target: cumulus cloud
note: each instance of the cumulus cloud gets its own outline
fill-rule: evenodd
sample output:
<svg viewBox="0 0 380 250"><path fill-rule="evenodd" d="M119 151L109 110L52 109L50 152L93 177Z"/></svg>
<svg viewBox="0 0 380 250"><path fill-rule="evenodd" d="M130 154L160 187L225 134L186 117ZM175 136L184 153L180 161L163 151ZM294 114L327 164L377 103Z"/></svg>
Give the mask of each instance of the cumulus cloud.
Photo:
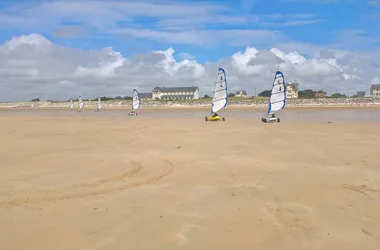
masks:
<svg viewBox="0 0 380 250"><path fill-rule="evenodd" d="M275 71L279 69L285 74L286 81L299 82L301 89L312 88L316 90L322 89L332 93L337 89L341 91L350 90L352 95L359 90L368 90L370 83L378 82L379 77L377 55L363 54L323 49L313 57L304 55L300 52L292 50L284 51L278 48L271 48L260 50L256 48L248 47L243 51L238 51L227 58L222 58L218 61L203 63L188 55L183 60L176 60L174 49L170 47L166 50L154 51L143 54L134 54L127 58L110 47L97 50L85 50L67 47L55 44L44 36L37 34L31 34L12 38L0 46L0 100L4 101L15 100L30 100L37 95L41 97L47 94L49 99L56 99L65 100L72 97L82 96L91 98L101 95L113 96L120 95L131 95L132 89L136 88L142 92L149 92L156 86L199 86L202 94L210 94L213 88L213 84L219 66L225 68L230 91L236 91L245 88L251 96L256 88L257 93L270 87Z"/></svg>

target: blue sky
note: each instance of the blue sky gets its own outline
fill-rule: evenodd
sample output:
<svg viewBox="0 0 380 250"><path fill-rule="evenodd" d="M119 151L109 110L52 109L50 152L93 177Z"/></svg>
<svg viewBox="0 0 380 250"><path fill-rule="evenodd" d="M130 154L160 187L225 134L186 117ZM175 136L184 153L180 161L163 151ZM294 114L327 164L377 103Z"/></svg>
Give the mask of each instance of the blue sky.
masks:
<svg viewBox="0 0 380 250"><path fill-rule="evenodd" d="M140 1L145 6L138 6L132 1L97 1L91 0L39 1L3 0L0 4L0 41L4 42L14 36L31 33L39 33L59 44L86 49L97 49L110 46L127 57L131 54L156 50L163 50L173 46L178 54L187 52L201 62L218 60L246 47L267 48L285 43L295 49L302 44L331 48L354 50L367 50L379 48L380 29L375 29L375 23L380 21L380 0L282 0L202 1L198 0L188 1Z"/></svg>

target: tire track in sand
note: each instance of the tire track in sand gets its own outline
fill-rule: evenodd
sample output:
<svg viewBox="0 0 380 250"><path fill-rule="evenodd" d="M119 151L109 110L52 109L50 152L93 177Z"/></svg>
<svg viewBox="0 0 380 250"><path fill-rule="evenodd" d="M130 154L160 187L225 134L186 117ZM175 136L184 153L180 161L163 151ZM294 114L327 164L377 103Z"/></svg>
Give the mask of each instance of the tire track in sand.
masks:
<svg viewBox="0 0 380 250"><path fill-rule="evenodd" d="M122 174L111 177L100 179L89 183L85 183L75 184L73 186L74 188L85 187L94 187L110 182L115 181L119 181L131 176L132 176L138 173L143 169L142 165L134 161L131 162L134 167L133 169L129 171Z"/></svg>
<svg viewBox="0 0 380 250"><path fill-rule="evenodd" d="M133 188L139 187L144 185L148 185L161 179L169 175L174 169L173 164L168 160L163 160L166 166L166 170L158 174L146 179L138 181L123 185L95 190L79 192L53 196L55 195L44 197L29 197L22 199L18 199L0 202L0 207L9 208L15 207L23 205L34 204L34 205L39 204L43 204L53 202L57 202L61 201L74 199L79 198L83 198L102 195L109 194L116 192L121 192ZM107 178L103 180L108 180L112 178ZM116 177L112 177L113 180Z"/></svg>
<svg viewBox="0 0 380 250"><path fill-rule="evenodd" d="M66 190L70 188L84 188L95 187L114 181L123 181L126 177L130 177L139 173L144 168L141 164L134 161L130 161L134 167L133 169L121 174L114 176L96 180L92 182L74 184L68 187L57 188L53 189L49 189L39 190L38 193L49 194L59 191ZM0 193L0 196L8 196L14 194L10 191L6 192Z"/></svg>

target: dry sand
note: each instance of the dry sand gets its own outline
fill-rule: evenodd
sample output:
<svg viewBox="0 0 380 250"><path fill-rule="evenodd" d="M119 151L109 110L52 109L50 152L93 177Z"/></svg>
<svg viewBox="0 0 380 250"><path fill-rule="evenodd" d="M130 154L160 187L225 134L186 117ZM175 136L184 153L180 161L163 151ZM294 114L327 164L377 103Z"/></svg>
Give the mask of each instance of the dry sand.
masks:
<svg viewBox="0 0 380 250"><path fill-rule="evenodd" d="M188 249L206 250L271 249L312 249L336 250L380 249L380 143L379 124L350 122L319 122L283 121L278 124L264 124L258 119L227 118L226 122L206 123L203 119L193 118L115 117L84 116L77 113L63 116L46 115L42 116L3 113L0 119L0 233L0 250L80 250L115 249L119 250Z"/></svg>

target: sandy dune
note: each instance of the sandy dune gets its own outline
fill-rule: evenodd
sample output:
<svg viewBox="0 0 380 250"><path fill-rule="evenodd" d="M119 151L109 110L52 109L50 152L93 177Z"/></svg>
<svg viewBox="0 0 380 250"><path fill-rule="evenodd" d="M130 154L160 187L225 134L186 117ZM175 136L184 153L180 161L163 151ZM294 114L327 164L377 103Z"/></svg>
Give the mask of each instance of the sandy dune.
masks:
<svg viewBox="0 0 380 250"><path fill-rule="evenodd" d="M223 123L209 123L197 118L124 117L120 116L96 117L74 113L66 116L4 115L0 118L0 219L0 250L77 250L118 249L122 250L185 249L209 250L268 249L322 249L327 250L348 249L380 249L380 141L379 124L349 122L321 122L283 121L278 124L264 124L258 119L228 119Z"/></svg>

